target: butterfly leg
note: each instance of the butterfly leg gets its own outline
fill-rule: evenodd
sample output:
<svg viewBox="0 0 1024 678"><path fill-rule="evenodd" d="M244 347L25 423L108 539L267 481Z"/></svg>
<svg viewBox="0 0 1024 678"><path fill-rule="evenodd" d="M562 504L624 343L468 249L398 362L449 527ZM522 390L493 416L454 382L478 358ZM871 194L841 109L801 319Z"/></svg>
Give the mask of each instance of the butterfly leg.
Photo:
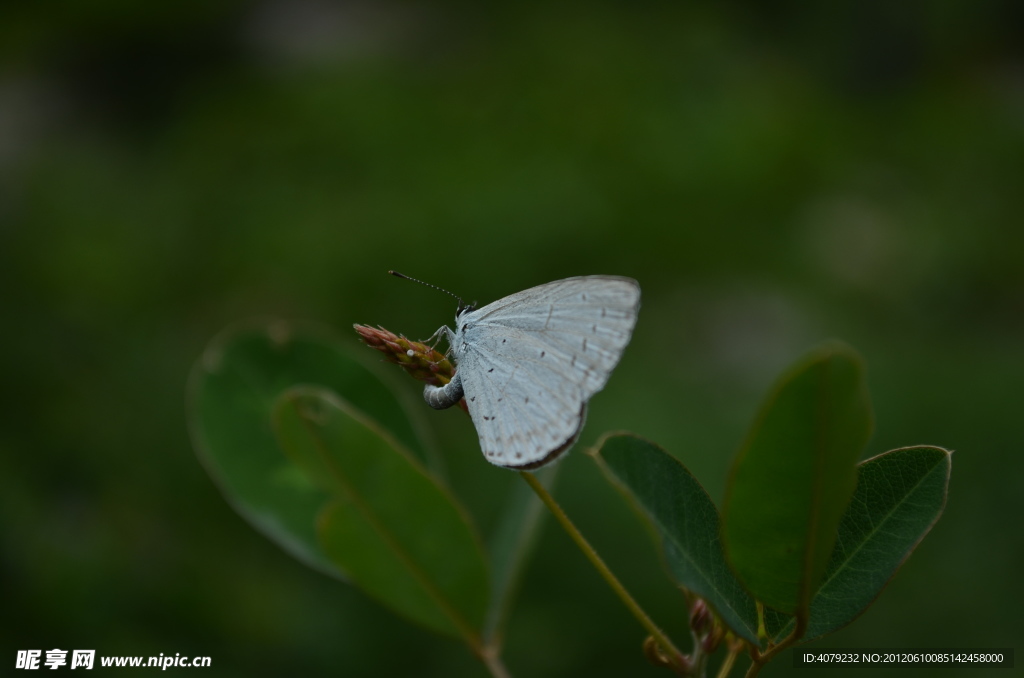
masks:
<svg viewBox="0 0 1024 678"><path fill-rule="evenodd" d="M426 344L432 340L435 342L429 347L434 350L442 337L446 339L449 345L448 353L446 351L446 357L450 351L453 344L453 340L454 334L448 326L442 326L426 339L420 342Z"/></svg>
<svg viewBox="0 0 1024 678"><path fill-rule="evenodd" d="M448 408L456 404L462 399L464 392L460 376L457 371L451 381L443 387L439 387L428 384L424 388L424 399L432 408L440 410Z"/></svg>

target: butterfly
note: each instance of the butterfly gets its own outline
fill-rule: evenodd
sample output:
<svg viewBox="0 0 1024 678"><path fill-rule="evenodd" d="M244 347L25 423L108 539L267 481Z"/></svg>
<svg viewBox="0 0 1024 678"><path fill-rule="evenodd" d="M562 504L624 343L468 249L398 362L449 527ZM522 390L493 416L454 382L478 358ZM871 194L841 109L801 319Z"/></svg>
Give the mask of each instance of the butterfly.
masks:
<svg viewBox="0 0 1024 678"><path fill-rule="evenodd" d="M446 409L464 397L485 458L494 465L517 470L532 470L552 462L571 447L583 428L588 400L604 387L631 338L640 306L640 286L634 279L614 276L581 276L547 283L511 295L478 309L460 302L454 333L447 325L437 330L447 338L456 369L453 379L443 387L426 385L423 398L435 409Z"/></svg>

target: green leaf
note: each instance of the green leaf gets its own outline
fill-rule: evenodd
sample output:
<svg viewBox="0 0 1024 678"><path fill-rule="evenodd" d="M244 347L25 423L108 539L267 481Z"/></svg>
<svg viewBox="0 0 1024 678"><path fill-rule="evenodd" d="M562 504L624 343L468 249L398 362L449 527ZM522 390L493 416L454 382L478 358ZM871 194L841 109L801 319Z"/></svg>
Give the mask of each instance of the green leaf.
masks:
<svg viewBox="0 0 1024 678"><path fill-rule="evenodd" d="M861 358L849 347L832 341L809 354L779 380L769 396L734 463L724 505L723 538L727 558L744 586L759 600L775 609L805 617L811 596L824 573L835 542L836 528L853 492L856 480L856 463L871 433L871 415Z"/></svg>
<svg viewBox="0 0 1024 678"><path fill-rule="evenodd" d="M490 604L484 630L484 638L489 645L497 646L501 644L502 627L505 621L526 562L537 536L544 513L542 503L530 487L519 478L514 476L510 495L505 503L500 521L488 544L488 550L492 564ZM550 491L560 465L552 465L532 473Z"/></svg>
<svg viewBox="0 0 1024 678"><path fill-rule="evenodd" d="M719 536L719 515L714 503L700 484L680 462L654 444L630 434L608 434L600 441L594 456L605 475L627 497L654 528L656 536L662 543L666 560L675 582L707 601L726 625L739 635L756 645L758 621L754 599L743 589L724 559Z"/></svg>
<svg viewBox="0 0 1024 678"><path fill-rule="evenodd" d="M270 411L278 394L297 383L320 384L348 397L351 402L379 422L423 459L427 453L409 412L374 372L336 344L308 334L296 335L288 325L280 322L232 329L213 340L193 369L189 381L188 415L192 439L199 458L231 504L254 527L299 560L319 570L338 576L337 568L322 553L315 534L315 519L327 498L326 492L311 485L302 472L281 454L271 428Z"/></svg>
<svg viewBox="0 0 1024 678"><path fill-rule="evenodd" d="M274 410L274 425L281 446L315 483L336 497L319 518L318 531L324 553L361 588L398 612L438 632L459 636L477 648L488 599L488 573L482 547L467 517L450 493L421 466L403 446L359 411L329 391L312 387L296 387L283 394Z"/></svg>
<svg viewBox="0 0 1024 678"><path fill-rule="evenodd" d="M894 450L862 462L859 467L856 491L839 525L837 539L826 574L811 600L809 623L804 639L810 640L830 633L850 623L871 604L939 518L945 505L951 466L951 452L938 447L917 446ZM780 639L792 630L794 618L766 608L765 623L771 638Z"/></svg>

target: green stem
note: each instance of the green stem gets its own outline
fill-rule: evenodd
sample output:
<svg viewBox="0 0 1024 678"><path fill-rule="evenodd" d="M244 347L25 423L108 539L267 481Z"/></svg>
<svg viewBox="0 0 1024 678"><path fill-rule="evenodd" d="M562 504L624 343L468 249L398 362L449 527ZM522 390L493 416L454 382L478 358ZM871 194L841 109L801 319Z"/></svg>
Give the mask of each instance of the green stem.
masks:
<svg viewBox="0 0 1024 678"><path fill-rule="evenodd" d="M731 671L738 653L737 649L730 647L717 675L718 678L727 678L727 677Z"/></svg>
<svg viewBox="0 0 1024 678"><path fill-rule="evenodd" d="M529 471L519 473L551 512L599 573L641 624L661 647L674 663L679 663L683 655L637 603L575 526L543 485Z"/></svg>
<svg viewBox="0 0 1024 678"><path fill-rule="evenodd" d="M498 649L492 646L485 646L478 654L478 655L494 678L511 678L511 675L501 661Z"/></svg>
<svg viewBox="0 0 1024 678"><path fill-rule="evenodd" d="M755 648L752 652L752 656L753 662L745 675L748 678L755 678L766 663L784 649L793 645L802 638L806 631L807 621L806 613L802 614L797 614L795 626L792 632L782 641L778 644L769 646L764 654L759 653Z"/></svg>

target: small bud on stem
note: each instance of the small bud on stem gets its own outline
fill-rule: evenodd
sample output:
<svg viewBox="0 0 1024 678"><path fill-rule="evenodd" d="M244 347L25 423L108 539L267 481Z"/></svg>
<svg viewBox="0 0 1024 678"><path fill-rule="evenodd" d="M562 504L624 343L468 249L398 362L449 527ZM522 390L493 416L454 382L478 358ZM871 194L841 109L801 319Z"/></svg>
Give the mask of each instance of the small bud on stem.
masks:
<svg viewBox="0 0 1024 678"><path fill-rule="evenodd" d="M359 335L364 344L383 353L386 360L401 367L415 379L437 387L445 386L452 379L455 369L445 355L424 343L410 340L402 335L397 335L383 328L376 328L355 324L354 328ZM466 411L466 406L464 400L459 405Z"/></svg>

